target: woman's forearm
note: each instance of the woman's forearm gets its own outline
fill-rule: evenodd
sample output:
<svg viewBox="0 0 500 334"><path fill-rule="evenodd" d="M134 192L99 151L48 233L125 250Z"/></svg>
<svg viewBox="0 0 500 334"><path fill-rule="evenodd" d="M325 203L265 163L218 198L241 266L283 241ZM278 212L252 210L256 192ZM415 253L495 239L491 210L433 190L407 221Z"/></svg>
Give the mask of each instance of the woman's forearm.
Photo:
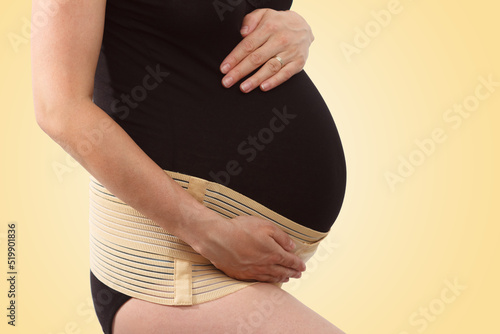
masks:
<svg viewBox="0 0 500 334"><path fill-rule="evenodd" d="M216 214L198 202L159 167L132 139L112 118L90 100L85 100L66 105L60 105L49 110L36 110L37 118L40 127L110 191L119 198L149 218L153 220L166 230L190 244L196 241L197 234L202 233L201 225L206 228L206 221L214 219Z"/></svg>
<svg viewBox="0 0 500 334"><path fill-rule="evenodd" d="M214 213L199 203L166 174L161 168L150 159L117 123L92 101L95 73L103 38L106 1L94 0L58 2L54 0L32 0L32 16L43 11L46 6L57 7L57 12L31 37L31 58L33 97L36 120L42 129L117 197L156 222L162 227L192 245L189 241L191 236L196 236L197 226L207 226L198 222L210 218Z"/></svg>

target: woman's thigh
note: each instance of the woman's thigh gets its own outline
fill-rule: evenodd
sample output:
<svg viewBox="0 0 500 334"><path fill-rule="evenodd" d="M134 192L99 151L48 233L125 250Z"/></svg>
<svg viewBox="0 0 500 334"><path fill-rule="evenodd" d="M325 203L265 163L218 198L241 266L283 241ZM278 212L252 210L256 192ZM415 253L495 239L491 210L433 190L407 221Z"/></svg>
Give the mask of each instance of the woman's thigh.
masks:
<svg viewBox="0 0 500 334"><path fill-rule="evenodd" d="M303 304L287 292L271 284L263 283L258 283L245 288L213 301L191 306L165 306L133 298L128 301L118 310L113 323L113 334L135 334L140 333L161 334L165 333L184 334L205 334L209 333L220 334L297 333L338 334L344 333L318 314Z"/></svg>

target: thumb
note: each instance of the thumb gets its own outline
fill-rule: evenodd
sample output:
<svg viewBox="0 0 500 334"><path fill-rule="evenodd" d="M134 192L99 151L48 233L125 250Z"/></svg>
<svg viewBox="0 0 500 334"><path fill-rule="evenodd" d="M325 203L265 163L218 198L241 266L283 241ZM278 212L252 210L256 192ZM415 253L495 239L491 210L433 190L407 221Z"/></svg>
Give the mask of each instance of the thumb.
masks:
<svg viewBox="0 0 500 334"><path fill-rule="evenodd" d="M261 8L253 11L245 16L242 23L242 28L241 26L240 32L243 37L245 37L255 30L255 29L259 24L267 10L268 9Z"/></svg>
<svg viewBox="0 0 500 334"><path fill-rule="evenodd" d="M274 227L274 229L270 236L284 249L287 251L291 251L295 248L295 244L291 238L288 234L277 227Z"/></svg>

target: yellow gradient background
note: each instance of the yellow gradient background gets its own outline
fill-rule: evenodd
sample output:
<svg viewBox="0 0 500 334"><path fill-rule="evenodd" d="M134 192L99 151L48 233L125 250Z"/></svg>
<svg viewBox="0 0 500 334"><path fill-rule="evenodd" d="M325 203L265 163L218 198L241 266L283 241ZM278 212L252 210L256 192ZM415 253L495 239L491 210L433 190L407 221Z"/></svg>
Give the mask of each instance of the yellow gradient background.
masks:
<svg viewBox="0 0 500 334"><path fill-rule="evenodd" d="M412 334L417 333L500 333L500 276L499 151L500 89L498 85L458 124L444 119L454 105L472 101L481 77L500 83L500 6L492 0L464 1L401 0L301 1L295 0L292 9L305 17L312 27L316 39L311 48L306 69L330 107L343 141L348 165L348 183L344 205L328 239L311 261L304 279L286 284L285 288L307 305L348 333ZM23 27L31 14L31 2L6 0L0 4L0 90L2 105L1 139L0 284L0 333L100 333L100 326L95 316L90 295L88 253L88 174L40 129L35 122L32 99L29 44ZM17 327L7 326L7 225L10 221L17 223ZM398 173L402 159L411 158L419 164L391 188L386 179L386 173ZM371 28L369 41L347 58L340 46L355 46L357 30ZM420 153L416 142L431 139L434 129L441 129L443 140L427 155ZM399 10L379 32L372 13L397 5ZM14 34L25 41L15 47L8 38ZM63 167L65 172L59 179L53 166ZM460 286L450 291L449 284Z"/></svg>

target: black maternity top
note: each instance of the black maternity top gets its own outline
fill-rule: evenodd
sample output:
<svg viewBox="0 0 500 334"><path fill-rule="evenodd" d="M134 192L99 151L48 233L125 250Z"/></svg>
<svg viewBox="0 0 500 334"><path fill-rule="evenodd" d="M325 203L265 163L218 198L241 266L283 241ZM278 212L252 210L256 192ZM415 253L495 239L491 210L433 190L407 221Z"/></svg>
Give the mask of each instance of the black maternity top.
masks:
<svg viewBox="0 0 500 334"><path fill-rule="evenodd" d="M240 81L228 89L221 85L222 74L219 69L221 62L242 39L239 31L245 15L260 7L284 10L290 9L292 0L107 0L105 26L101 50L95 77L94 102L112 117L161 168L195 176L224 184L298 223L323 232L328 231L338 216L343 201L346 182L346 165L340 138L328 107L307 75L303 70L281 85L265 93L258 88L246 94L239 90Z"/></svg>

